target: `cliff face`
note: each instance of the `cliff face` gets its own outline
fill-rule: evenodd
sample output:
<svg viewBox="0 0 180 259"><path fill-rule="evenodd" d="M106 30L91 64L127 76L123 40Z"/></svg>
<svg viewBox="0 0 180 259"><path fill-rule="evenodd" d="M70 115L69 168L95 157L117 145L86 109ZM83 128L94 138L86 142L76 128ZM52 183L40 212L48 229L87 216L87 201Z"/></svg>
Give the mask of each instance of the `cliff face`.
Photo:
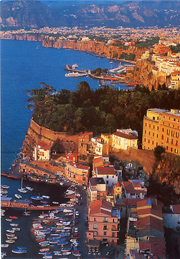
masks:
<svg viewBox="0 0 180 259"><path fill-rule="evenodd" d="M118 53L117 54L118 58L122 53L129 54L135 54L135 60L139 59L144 51L143 49L138 49L134 46L130 46L127 50L121 49L117 46L109 45L103 42L89 41L79 41L69 40L55 39L45 38L42 43L44 47L59 48L71 49L76 50L89 52L94 53L101 56L106 57L110 59L113 59L114 54Z"/></svg>
<svg viewBox="0 0 180 259"><path fill-rule="evenodd" d="M28 131L25 137L22 148L21 153L24 156L32 157L33 151L36 144L40 141L42 141L50 145L51 146L57 138L61 139L64 147L66 151L77 151L78 147L78 141L79 135L67 136L65 132L57 132L47 129L44 127L40 126L31 119L30 125L28 129Z"/></svg>
<svg viewBox="0 0 180 259"><path fill-rule="evenodd" d="M169 78L157 71L156 74L153 73L154 65L153 63L147 60L138 60L136 63L136 65L132 71L131 69L128 73L127 71L127 78L137 82L141 85L145 85L144 86L149 88L149 90L152 90L152 88L157 89L158 89L158 86L164 84L164 82L167 86Z"/></svg>

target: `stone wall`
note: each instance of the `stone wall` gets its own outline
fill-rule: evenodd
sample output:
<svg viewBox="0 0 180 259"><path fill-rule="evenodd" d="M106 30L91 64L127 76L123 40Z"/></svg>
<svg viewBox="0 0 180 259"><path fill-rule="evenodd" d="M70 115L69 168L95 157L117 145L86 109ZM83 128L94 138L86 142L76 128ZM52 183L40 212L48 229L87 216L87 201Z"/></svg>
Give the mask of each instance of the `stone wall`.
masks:
<svg viewBox="0 0 180 259"><path fill-rule="evenodd" d="M40 126L32 119L31 119L29 128L24 140L21 152L23 156L28 156L32 157L32 153L36 144L40 141L42 141L50 145L52 145L57 138L61 139L65 150L70 151L77 151L78 147L78 141L79 135L74 135L70 136L65 133L67 132L58 132L50 130L44 127Z"/></svg>

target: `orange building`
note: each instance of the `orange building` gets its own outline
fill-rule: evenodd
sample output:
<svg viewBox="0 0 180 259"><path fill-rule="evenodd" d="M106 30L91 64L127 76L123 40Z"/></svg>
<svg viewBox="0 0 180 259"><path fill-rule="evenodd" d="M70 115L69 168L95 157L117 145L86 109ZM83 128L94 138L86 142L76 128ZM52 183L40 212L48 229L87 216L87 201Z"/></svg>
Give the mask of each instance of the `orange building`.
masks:
<svg viewBox="0 0 180 259"><path fill-rule="evenodd" d="M70 180L80 185L87 185L89 177L90 171L90 167L88 166L83 165L79 163L75 163L71 162L72 163L67 163L65 171L65 176Z"/></svg>
<svg viewBox="0 0 180 259"><path fill-rule="evenodd" d="M78 149L79 155L87 155L87 154L89 150L90 141L93 136L93 132L90 132L82 134L79 136L78 145Z"/></svg>
<svg viewBox="0 0 180 259"><path fill-rule="evenodd" d="M173 153L177 155L180 155L180 110L175 109L171 109L171 111L160 109L153 108L148 110L146 116L144 116L143 125L143 129L142 148L145 149L150 150L154 150L154 148L158 146L162 146L165 148L166 152Z"/></svg>
<svg viewBox="0 0 180 259"><path fill-rule="evenodd" d="M99 200L91 202L88 213L88 225L89 225L87 233L87 241L92 240L98 240L112 244L117 244L119 228L120 212L112 207L112 206L111 202L108 202L104 200Z"/></svg>

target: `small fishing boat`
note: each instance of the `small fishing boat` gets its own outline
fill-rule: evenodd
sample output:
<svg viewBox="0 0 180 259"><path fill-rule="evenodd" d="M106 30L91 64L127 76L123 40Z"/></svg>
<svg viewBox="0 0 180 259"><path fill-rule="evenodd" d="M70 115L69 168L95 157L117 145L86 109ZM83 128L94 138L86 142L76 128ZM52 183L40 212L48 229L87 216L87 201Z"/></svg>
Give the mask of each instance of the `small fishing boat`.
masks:
<svg viewBox="0 0 180 259"><path fill-rule="evenodd" d="M32 187L26 186L25 188L30 191L33 191L34 189Z"/></svg>
<svg viewBox="0 0 180 259"><path fill-rule="evenodd" d="M3 259L6 255L7 257L7 252L1 252L1 259Z"/></svg>
<svg viewBox="0 0 180 259"><path fill-rule="evenodd" d="M19 246L21 247L17 247L17 249L27 250L27 247L25 247Z"/></svg>
<svg viewBox="0 0 180 259"><path fill-rule="evenodd" d="M14 228L11 228L16 231L20 231L20 228L16 228L18 227Z"/></svg>
<svg viewBox="0 0 180 259"><path fill-rule="evenodd" d="M49 203L47 202L49 201L40 200L40 203L45 204Z"/></svg>
<svg viewBox="0 0 180 259"><path fill-rule="evenodd" d="M8 218L5 219L7 220L5 221L12 222L12 219Z"/></svg>
<svg viewBox="0 0 180 259"><path fill-rule="evenodd" d="M59 204L59 202L55 201L51 202L54 204Z"/></svg>
<svg viewBox="0 0 180 259"><path fill-rule="evenodd" d="M23 214L25 216L30 216L31 214L31 212L28 212L24 211Z"/></svg>
<svg viewBox="0 0 180 259"><path fill-rule="evenodd" d="M62 254L65 255L70 255L71 253L72 252L68 251L63 252L62 250Z"/></svg>
<svg viewBox="0 0 180 259"><path fill-rule="evenodd" d="M10 219L18 219L18 217L16 216L9 216Z"/></svg>
<svg viewBox="0 0 180 259"><path fill-rule="evenodd" d="M18 194L13 195L18 199L22 199L22 196Z"/></svg>
<svg viewBox="0 0 180 259"><path fill-rule="evenodd" d="M9 225L13 227L18 227L18 224L12 223Z"/></svg>
<svg viewBox="0 0 180 259"><path fill-rule="evenodd" d="M49 255L47 255L43 256L43 259L52 259L53 257L53 255L51 254Z"/></svg>
<svg viewBox="0 0 180 259"><path fill-rule="evenodd" d="M9 186L7 185L2 185L1 187L4 189L9 189Z"/></svg>
<svg viewBox="0 0 180 259"><path fill-rule="evenodd" d="M27 193L29 191L24 188L19 188L18 191L22 193Z"/></svg>
<svg viewBox="0 0 180 259"><path fill-rule="evenodd" d="M15 240L19 238L16 236L12 236L14 237L7 236L7 239Z"/></svg>
<svg viewBox="0 0 180 259"><path fill-rule="evenodd" d="M44 198L41 196L32 196L31 199L36 200L42 200Z"/></svg>
<svg viewBox="0 0 180 259"><path fill-rule="evenodd" d="M23 254L27 253L27 250L25 249L13 249L12 252L13 253L19 254Z"/></svg>
<svg viewBox="0 0 180 259"><path fill-rule="evenodd" d="M50 196L42 195L43 198L48 199L50 198Z"/></svg>
<svg viewBox="0 0 180 259"><path fill-rule="evenodd" d="M1 244L1 248L5 248L9 247L9 244Z"/></svg>
<svg viewBox="0 0 180 259"><path fill-rule="evenodd" d="M9 239L5 241L7 242L5 243L15 243L15 240Z"/></svg>
<svg viewBox="0 0 180 259"><path fill-rule="evenodd" d="M9 233L14 233L16 231L12 229L8 229L8 230L5 231Z"/></svg>

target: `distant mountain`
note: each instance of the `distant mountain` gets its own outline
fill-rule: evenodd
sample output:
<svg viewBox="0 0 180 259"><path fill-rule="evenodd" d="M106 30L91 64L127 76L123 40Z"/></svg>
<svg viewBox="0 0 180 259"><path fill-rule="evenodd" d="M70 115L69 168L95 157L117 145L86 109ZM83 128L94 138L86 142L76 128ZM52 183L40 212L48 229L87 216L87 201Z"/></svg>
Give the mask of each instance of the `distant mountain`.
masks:
<svg viewBox="0 0 180 259"><path fill-rule="evenodd" d="M54 5L48 6L39 1L33 0L23 1L25 0L15 0L17 1L1 2L0 7L0 11L1 15L0 20L2 25L5 26L38 28L45 27L55 27L66 26L70 27L77 26L83 27L86 26L90 27L99 26L103 26L115 28L118 26L129 27L147 27L156 25L160 27L168 26L179 26L180 22L180 1L146 1L138 2L134 1L117 4L86 4L76 5L78 4L61 6Z"/></svg>

